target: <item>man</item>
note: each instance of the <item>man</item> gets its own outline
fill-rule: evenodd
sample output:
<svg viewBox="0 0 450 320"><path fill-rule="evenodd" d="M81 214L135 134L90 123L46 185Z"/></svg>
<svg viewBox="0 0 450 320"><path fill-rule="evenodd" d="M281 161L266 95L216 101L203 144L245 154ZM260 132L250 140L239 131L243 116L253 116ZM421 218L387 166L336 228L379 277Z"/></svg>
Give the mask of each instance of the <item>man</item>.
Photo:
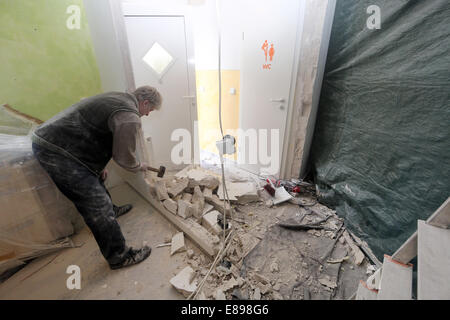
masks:
<svg viewBox="0 0 450 320"><path fill-rule="evenodd" d="M140 117L160 108L162 101L160 93L153 87L145 86L139 88L132 93L110 92L83 99L55 116L38 127L32 137L33 152L41 165L48 173L60 191L73 202L94 236L104 257L112 270L139 263L147 258L152 250L147 245L137 250L127 246L119 225L116 220L117 217L131 210L131 205L117 207L112 204L111 198L103 183L106 178L105 166L112 157L122 167L132 172L147 171L147 165L138 161L135 154L136 142L141 126Z"/></svg>

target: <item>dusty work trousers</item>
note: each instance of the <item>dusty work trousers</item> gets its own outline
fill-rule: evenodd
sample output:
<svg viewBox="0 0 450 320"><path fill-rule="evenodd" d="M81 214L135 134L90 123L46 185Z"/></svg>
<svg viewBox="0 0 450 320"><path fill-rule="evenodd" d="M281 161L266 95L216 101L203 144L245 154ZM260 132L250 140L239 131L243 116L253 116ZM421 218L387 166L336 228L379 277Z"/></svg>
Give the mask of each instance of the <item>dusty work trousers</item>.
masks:
<svg viewBox="0 0 450 320"><path fill-rule="evenodd" d="M76 207L93 234L104 257L111 264L115 264L121 262L129 248L125 245L125 240L118 223L116 220L111 198L102 181L86 167L76 161L71 159L33 143L32 148L35 156L54 182L58 188L67 198L73 202Z"/></svg>

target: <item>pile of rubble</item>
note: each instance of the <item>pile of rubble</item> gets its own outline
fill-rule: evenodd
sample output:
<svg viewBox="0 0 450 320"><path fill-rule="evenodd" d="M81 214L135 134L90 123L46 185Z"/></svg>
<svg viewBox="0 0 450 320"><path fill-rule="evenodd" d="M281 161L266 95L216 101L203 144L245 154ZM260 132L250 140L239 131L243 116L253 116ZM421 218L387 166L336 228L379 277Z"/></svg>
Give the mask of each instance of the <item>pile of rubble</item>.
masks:
<svg viewBox="0 0 450 320"><path fill-rule="evenodd" d="M155 196L169 212L184 219L190 219L201 225L213 235L219 235L222 229L217 222L220 214L225 214L231 217L231 206L227 203L219 199L217 193L221 182L219 177L210 172L200 168L187 167L173 176L166 178L154 178L153 184L154 188Z"/></svg>
<svg viewBox="0 0 450 320"><path fill-rule="evenodd" d="M182 232L175 235L171 242L171 254L183 253L187 266L171 279L170 283L187 298L205 299L223 300L228 299L256 300L267 299L272 300L306 298L323 291L334 296L337 291L339 273L342 277L344 263L350 271L358 271L358 276L365 275L366 268L373 268L360 249L360 243L356 242L344 227L342 219L337 216L334 211L315 202L313 198L296 198L287 203L276 206L270 203L270 197L264 189L257 190L256 185L248 182L227 182L226 185L232 206L226 208L225 212L233 212L228 220L231 227L226 231L232 231L230 243L214 265L212 259L201 252L196 253L191 249L186 248ZM185 218L194 218L217 237L222 237L223 225L218 224L218 218L223 211L223 194L220 177L202 169L189 168L176 174L172 180L158 186L162 202L168 210ZM284 259L277 256L276 247L273 252L260 252L256 248L268 234L273 233L275 225L303 231L294 246L290 246L294 253L290 252ZM310 207L297 206L308 202L315 204ZM318 243L322 243L321 251L313 250ZM300 283L303 287L301 295L296 295ZM293 260L297 250L300 258L297 262ZM247 257L253 262L245 263ZM263 250L268 248L265 242Z"/></svg>

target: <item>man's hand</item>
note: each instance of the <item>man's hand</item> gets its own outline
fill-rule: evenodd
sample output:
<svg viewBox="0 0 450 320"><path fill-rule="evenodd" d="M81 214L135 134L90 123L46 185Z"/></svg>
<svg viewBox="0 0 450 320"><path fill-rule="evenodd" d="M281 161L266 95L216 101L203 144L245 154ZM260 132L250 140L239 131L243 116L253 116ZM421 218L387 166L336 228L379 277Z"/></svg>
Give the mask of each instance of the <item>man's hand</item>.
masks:
<svg viewBox="0 0 450 320"><path fill-rule="evenodd" d="M100 173L100 177L102 181L105 181L107 178L108 173L107 169L105 169Z"/></svg>
<svg viewBox="0 0 450 320"><path fill-rule="evenodd" d="M141 163L139 170L140 171L146 172L148 169L148 164L144 163Z"/></svg>

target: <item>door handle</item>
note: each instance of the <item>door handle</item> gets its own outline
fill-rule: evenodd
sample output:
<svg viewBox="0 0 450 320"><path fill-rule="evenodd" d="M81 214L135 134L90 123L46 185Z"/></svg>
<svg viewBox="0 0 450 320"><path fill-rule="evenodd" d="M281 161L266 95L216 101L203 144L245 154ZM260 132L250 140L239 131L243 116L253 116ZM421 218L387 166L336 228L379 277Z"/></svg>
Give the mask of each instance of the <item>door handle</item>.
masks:
<svg viewBox="0 0 450 320"><path fill-rule="evenodd" d="M196 96L194 95L190 96L185 96L181 97L184 99L192 98L196 98Z"/></svg>
<svg viewBox="0 0 450 320"><path fill-rule="evenodd" d="M279 98L281 99L270 99L270 102L285 102L285 99L283 98Z"/></svg>

